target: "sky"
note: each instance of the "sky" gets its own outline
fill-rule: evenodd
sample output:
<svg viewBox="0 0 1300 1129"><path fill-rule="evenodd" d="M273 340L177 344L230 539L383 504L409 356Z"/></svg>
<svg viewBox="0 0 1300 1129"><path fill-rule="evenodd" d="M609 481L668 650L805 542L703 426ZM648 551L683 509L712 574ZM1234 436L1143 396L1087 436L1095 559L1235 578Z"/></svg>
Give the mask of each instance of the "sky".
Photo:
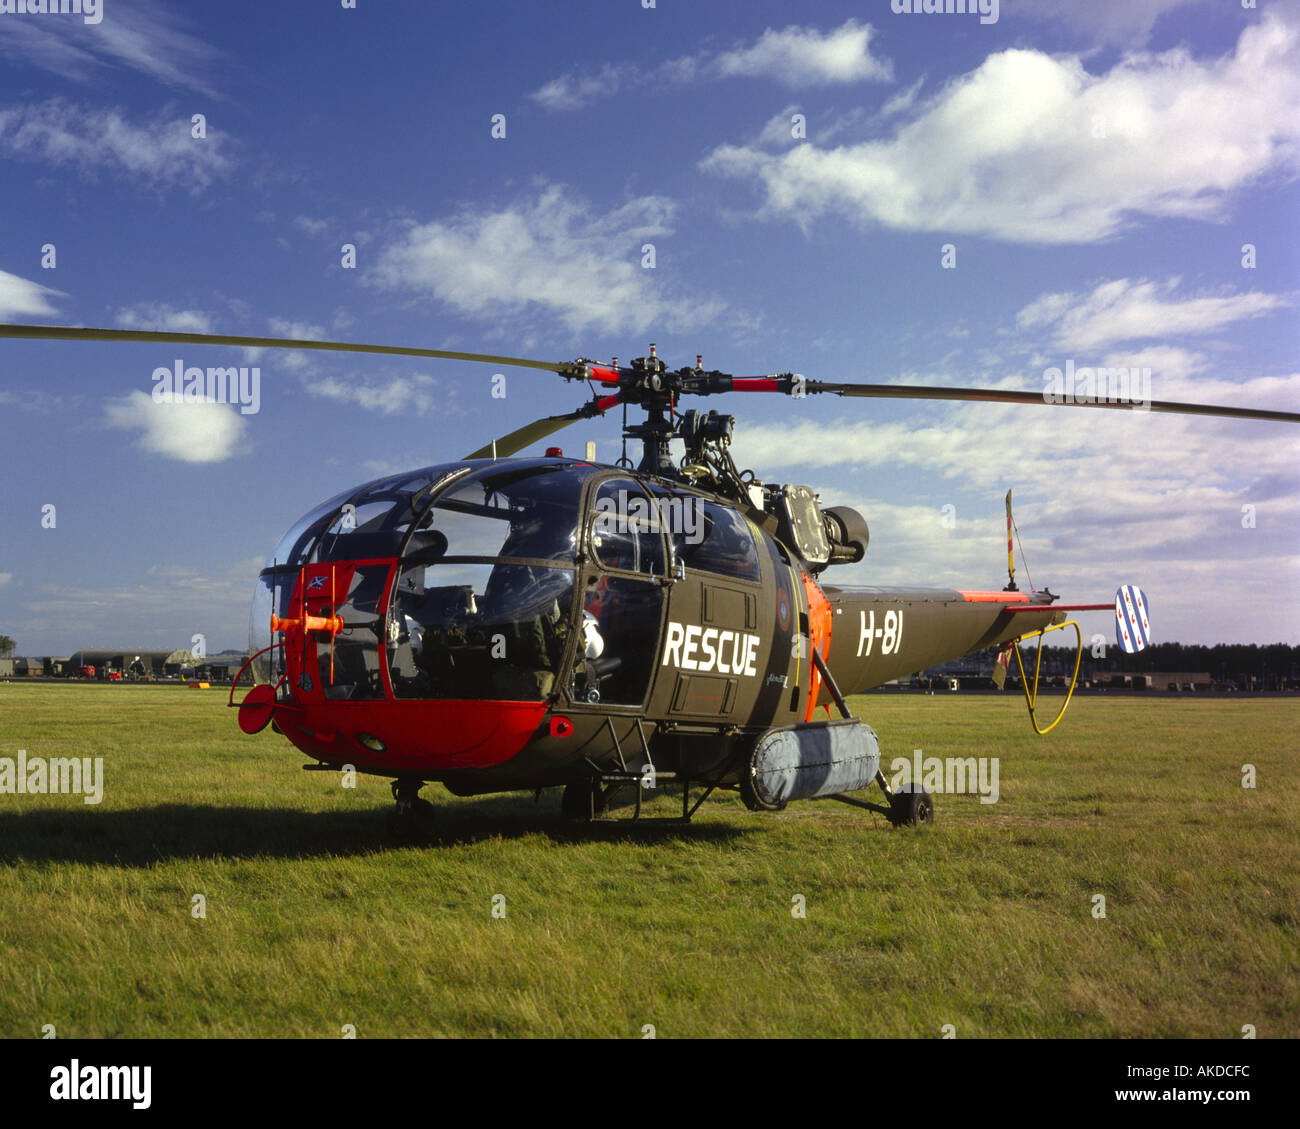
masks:
<svg viewBox="0 0 1300 1129"><path fill-rule="evenodd" d="M1152 398L1298 410L1300 4L1275 0L1003 0L972 12L911 12L909 2L608 0L566 3L103 0L80 14L19 11L0 0L0 321L353 340L565 360L646 354L741 375L797 371L811 379L1045 389L1052 369L1129 368ZM136 344L0 341L0 627L26 656L104 647L243 649L255 574L287 528L318 501L383 474L452 460L538 416L576 409L586 392L542 371L506 369L505 396L493 396L494 367L413 359ZM1174 416L1146 411L729 394L697 404L738 416L734 458L764 480L812 485L825 503L858 507L872 528L866 560L825 574L834 582L998 588L1006 581L1003 494L1012 487L1028 580L1073 602L1106 602L1123 582L1147 591L1156 641L1300 643L1300 430L1293 424ZM177 365L257 367L257 402L156 403L154 372ZM617 418L577 424L552 441L577 454L592 439L603 462L619 455ZM1092 612L1084 631L1108 632L1110 616Z"/></svg>

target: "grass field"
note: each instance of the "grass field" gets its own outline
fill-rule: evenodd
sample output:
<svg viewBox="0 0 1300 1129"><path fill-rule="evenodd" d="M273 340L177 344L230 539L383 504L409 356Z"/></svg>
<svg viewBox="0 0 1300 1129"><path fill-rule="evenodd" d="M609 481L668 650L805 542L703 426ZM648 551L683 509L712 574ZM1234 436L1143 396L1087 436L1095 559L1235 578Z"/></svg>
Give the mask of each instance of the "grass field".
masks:
<svg viewBox="0 0 1300 1129"><path fill-rule="evenodd" d="M347 1023L361 1036L637 1036L651 1023L659 1036L936 1036L950 1023L958 1036L1237 1036L1251 1023L1262 1037L1300 1035L1300 701L1077 700L1056 732L1039 739L1012 698L869 696L852 704L879 732L887 756L1000 757L1000 802L939 795L934 827L893 831L878 816L834 803L799 803L776 815L751 815L732 794L708 800L689 828L562 824L557 793L456 800L434 785L424 793L439 806L440 843L398 847L386 838L387 782L363 777L351 791L334 775L299 772L303 757L272 732L243 738L220 690L0 685L0 757L104 757L104 802L92 807L75 796L0 796L0 1035L30 1037L52 1023L60 1036L338 1036ZM1244 763L1256 766L1257 788L1242 788ZM191 916L193 895L206 898L206 919ZM806 898L806 918L791 916L793 895ZM494 894L505 895L505 918L491 916ZM1094 917L1095 894L1105 895L1105 918Z"/></svg>

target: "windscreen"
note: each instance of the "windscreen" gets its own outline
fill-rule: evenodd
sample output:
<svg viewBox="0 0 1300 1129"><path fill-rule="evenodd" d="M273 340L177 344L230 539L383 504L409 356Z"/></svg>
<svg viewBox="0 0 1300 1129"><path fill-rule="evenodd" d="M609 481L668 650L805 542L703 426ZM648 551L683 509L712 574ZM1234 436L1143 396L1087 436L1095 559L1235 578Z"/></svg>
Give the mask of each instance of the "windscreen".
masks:
<svg viewBox="0 0 1300 1129"><path fill-rule="evenodd" d="M572 626L574 567L583 481L595 468L574 464L535 464L519 468L494 466L456 483L433 499L412 530L395 584L388 620L389 666L394 695L400 698L460 698L539 701L554 693Z"/></svg>

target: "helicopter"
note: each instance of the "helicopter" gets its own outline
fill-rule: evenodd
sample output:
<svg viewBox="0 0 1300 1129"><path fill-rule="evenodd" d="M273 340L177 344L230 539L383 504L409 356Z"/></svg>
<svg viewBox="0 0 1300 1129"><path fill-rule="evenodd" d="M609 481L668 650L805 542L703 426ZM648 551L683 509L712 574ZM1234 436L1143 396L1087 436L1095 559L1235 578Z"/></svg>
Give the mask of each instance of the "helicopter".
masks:
<svg viewBox="0 0 1300 1129"><path fill-rule="evenodd" d="M561 787L563 815L588 821L609 815L620 795L639 820L645 795L680 788L682 823L717 789L735 790L751 811L779 811L797 799L832 799L884 815L893 827L932 823L934 799L919 783L893 788L881 770L880 738L847 704L847 697L948 660L997 647L994 681L1002 687L1014 655L1034 730L1046 734L1065 715L1077 676L1083 636L1067 612L1114 609L1118 645L1138 651L1152 638L1148 602L1140 587L1120 586L1113 603L1065 604L1049 588L1021 590L1015 582L1010 491L1007 495L1008 584L1000 590L849 586L832 583L825 574L865 559L870 535L865 517L848 506L823 507L808 486L762 482L732 458L735 417L680 404L724 392L927 399L1118 408L1128 405L1104 398L1063 400L1023 391L816 381L791 372L741 378L696 364L671 370L654 347L629 363L563 362L358 342L1 324L0 337L235 346L403 355L541 369L586 386L591 395L578 409L529 423L459 459L369 481L320 503L291 526L258 575L250 615L249 657L232 684L229 701L245 734L271 728L312 759L309 771L355 770L392 779L394 834L409 839L428 827L434 807L418 793L432 781L460 796ZM564 455L556 446L540 457L513 457L574 422L602 416L623 409L623 456L613 465ZM1076 635L1074 675L1056 718L1040 726L1037 703L1043 635L1072 626ZM1151 400L1149 410L1299 423L1300 413ZM1040 650L1030 679L1018 643L1036 637ZM247 670L255 684L237 705L233 694ZM883 804L853 794L876 785ZM627 457L628 441L642 445L639 463Z"/></svg>

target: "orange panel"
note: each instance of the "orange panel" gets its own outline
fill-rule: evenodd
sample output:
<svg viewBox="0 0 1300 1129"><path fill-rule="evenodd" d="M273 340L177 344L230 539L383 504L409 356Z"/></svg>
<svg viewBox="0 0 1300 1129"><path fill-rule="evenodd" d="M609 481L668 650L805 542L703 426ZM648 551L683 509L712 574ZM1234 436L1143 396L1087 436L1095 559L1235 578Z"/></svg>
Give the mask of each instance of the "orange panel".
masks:
<svg viewBox="0 0 1300 1129"><path fill-rule="evenodd" d="M808 607L810 642L825 662L829 664L832 616L829 602L817 584L806 574L802 574ZM811 721L822 684L821 674L811 662L810 654L810 669L809 694L805 710L804 721Z"/></svg>

